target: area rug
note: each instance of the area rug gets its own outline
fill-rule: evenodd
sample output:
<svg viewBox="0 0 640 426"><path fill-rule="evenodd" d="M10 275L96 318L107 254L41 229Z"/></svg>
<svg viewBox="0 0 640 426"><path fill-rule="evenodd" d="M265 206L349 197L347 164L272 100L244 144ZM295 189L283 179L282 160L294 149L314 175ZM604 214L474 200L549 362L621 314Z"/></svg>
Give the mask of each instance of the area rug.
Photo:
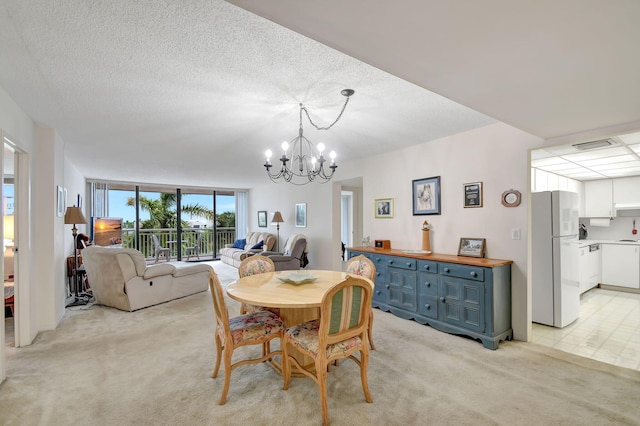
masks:
<svg viewBox="0 0 640 426"><path fill-rule="evenodd" d="M293 378L289 389L284 392L282 378L268 363L244 366L233 371L227 405L218 405L224 377L210 378L215 361L213 308L210 294L205 292L130 313L97 305L85 309L69 310L56 330L40 333L31 346L15 349L7 358L7 380L0 385L0 425L320 425L322 419L317 386L310 378ZM530 343L504 342L493 352L475 340L448 334L374 309L374 337L377 349L371 353L368 374L373 403L365 403L358 367L348 360L331 369L328 379L329 416L334 425L640 425L639 395L640 373ZM225 285L237 278L237 270L219 262L211 263ZM247 347L237 350L236 358L259 355L260 347ZM238 315L239 304L227 298L230 315Z"/></svg>

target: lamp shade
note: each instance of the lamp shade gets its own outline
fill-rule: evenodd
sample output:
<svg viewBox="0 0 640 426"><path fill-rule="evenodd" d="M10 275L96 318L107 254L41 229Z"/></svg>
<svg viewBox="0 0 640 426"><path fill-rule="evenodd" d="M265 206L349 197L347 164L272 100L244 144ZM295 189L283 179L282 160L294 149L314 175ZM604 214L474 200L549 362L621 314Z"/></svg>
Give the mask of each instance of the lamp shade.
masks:
<svg viewBox="0 0 640 426"><path fill-rule="evenodd" d="M14 216L12 215L6 215L5 214L3 223L4 229L4 239L10 240L14 240Z"/></svg>
<svg viewBox="0 0 640 426"><path fill-rule="evenodd" d="M68 207L65 213L65 224L86 224L87 222L83 214L81 208L74 206L72 207Z"/></svg>
<svg viewBox="0 0 640 426"><path fill-rule="evenodd" d="M279 211L275 211L271 223L283 223L284 221L282 216L280 212Z"/></svg>

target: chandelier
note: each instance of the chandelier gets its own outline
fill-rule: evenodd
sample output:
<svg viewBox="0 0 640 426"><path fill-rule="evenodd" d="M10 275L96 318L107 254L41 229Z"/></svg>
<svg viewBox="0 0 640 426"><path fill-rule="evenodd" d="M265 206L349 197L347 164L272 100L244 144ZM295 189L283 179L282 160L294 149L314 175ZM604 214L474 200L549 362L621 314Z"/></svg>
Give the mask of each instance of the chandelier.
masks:
<svg viewBox="0 0 640 426"><path fill-rule="evenodd" d="M284 181L297 185L303 185L316 180L322 183L329 182L338 166L335 162L336 154L334 150L328 154L331 162L328 168L330 172L325 170L324 144L320 143L315 147L303 134L302 116L304 112L312 125L318 130L328 130L339 121L349 101L350 96L354 94L354 89L345 89L340 92L346 99L342 109L333 123L325 127L319 127L312 120L306 108L300 102L299 123L299 135L290 141L282 143L282 155L278 160L283 164L277 173L271 173L271 161L272 153L270 149L265 152L266 158L265 168L272 181L277 183Z"/></svg>

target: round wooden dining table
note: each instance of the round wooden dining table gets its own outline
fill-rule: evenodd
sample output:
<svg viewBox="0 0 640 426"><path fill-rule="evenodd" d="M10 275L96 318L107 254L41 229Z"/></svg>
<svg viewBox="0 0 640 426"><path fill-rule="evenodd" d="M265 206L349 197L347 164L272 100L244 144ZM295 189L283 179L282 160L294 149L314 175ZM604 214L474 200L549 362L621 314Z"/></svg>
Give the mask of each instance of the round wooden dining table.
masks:
<svg viewBox="0 0 640 426"><path fill-rule="evenodd" d="M282 271L257 274L241 278L229 284L226 289L227 293L231 299L253 305L272 308L279 308L281 317L286 327L288 327L318 318L323 297L330 288L343 281L348 276L345 272L325 270L301 270L299 271ZM292 274L303 274L316 278L311 282L297 284L287 283L282 280L289 278ZM308 365L312 359L296 354L296 358L301 361L301 365ZM358 276L369 283L373 289L374 285L371 280ZM297 279L297 275L292 276Z"/></svg>

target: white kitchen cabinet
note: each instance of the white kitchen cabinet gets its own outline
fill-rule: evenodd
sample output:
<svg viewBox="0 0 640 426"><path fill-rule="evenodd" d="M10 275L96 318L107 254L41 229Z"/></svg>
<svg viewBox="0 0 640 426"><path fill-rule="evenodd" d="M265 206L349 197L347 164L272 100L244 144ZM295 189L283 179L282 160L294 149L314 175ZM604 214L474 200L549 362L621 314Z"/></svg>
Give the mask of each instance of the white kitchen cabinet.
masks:
<svg viewBox="0 0 640 426"><path fill-rule="evenodd" d="M600 279L600 250L590 251L589 245L579 248L579 280L580 292L581 294L592 288L598 286Z"/></svg>
<svg viewBox="0 0 640 426"><path fill-rule="evenodd" d="M619 178L613 180L613 203L640 203L640 175L635 177Z"/></svg>
<svg viewBox="0 0 640 426"><path fill-rule="evenodd" d="M605 179L603 180L585 181L584 186L585 206L584 217L613 217L613 183L611 179Z"/></svg>
<svg viewBox="0 0 640 426"><path fill-rule="evenodd" d="M632 244L601 244L602 277L601 284L640 289L640 246Z"/></svg>

